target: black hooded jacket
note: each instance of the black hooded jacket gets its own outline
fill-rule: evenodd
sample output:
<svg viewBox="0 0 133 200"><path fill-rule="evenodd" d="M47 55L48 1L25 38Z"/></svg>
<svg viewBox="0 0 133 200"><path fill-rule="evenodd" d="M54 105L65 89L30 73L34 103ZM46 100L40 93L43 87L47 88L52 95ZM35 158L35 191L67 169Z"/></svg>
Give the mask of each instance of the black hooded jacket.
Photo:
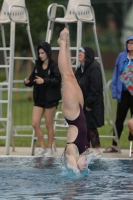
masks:
<svg viewBox="0 0 133 200"><path fill-rule="evenodd" d="M102 127L100 126L104 125L104 112L103 93L103 88L101 71L98 63L94 61L94 56L95 58L94 52L91 48L87 47L83 47L85 51L85 61L84 70L82 73L81 66L78 67L75 74L76 78L81 89L83 94L84 100L84 113L86 117L87 127L89 128L93 128ZM86 110L86 107L90 108L92 110L88 111Z"/></svg>
<svg viewBox="0 0 133 200"><path fill-rule="evenodd" d="M43 105L44 102L45 104L51 102L55 101L59 101L61 98L61 76L59 71L58 66L56 61L52 60L52 53L50 44L42 41L43 42L40 42L37 48L37 53L41 47L46 53L49 59L49 63L45 73L45 77L42 73L42 63L43 63L39 57L39 53L38 56L38 60L36 60L36 63L34 68L30 76L29 77L30 82L27 84L24 85L31 87L34 86L33 94L33 98L35 103L38 103L38 95L41 100ZM37 84L34 80L36 76L38 76L44 79L44 83L42 84ZM39 101L40 103L40 100Z"/></svg>

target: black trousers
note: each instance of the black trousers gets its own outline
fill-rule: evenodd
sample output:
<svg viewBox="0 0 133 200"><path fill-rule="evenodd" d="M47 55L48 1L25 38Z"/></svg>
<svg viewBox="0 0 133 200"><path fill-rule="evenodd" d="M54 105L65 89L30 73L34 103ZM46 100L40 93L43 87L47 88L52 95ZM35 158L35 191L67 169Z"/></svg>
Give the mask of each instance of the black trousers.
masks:
<svg viewBox="0 0 133 200"><path fill-rule="evenodd" d="M98 130L96 128L94 129L87 129L88 132L87 137L88 144L88 148L90 148L90 142L92 147L92 148L96 148L100 147L100 142Z"/></svg>
<svg viewBox="0 0 133 200"><path fill-rule="evenodd" d="M127 91L123 91L122 94L121 98L121 102L118 102L117 105L116 122L115 120L116 129L118 134L118 139L120 139L123 129L124 125L124 122L127 115L128 110L130 109L131 116L132 118L133 112L133 96ZM112 145L117 146L117 142L113 140Z"/></svg>

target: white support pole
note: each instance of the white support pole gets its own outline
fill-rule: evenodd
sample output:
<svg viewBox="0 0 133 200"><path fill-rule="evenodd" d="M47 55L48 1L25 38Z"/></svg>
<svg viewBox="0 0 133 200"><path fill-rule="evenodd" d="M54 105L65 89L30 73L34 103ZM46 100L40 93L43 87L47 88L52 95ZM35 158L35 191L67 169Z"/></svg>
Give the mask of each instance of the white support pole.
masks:
<svg viewBox="0 0 133 200"><path fill-rule="evenodd" d="M78 65L78 53L80 46L81 48L82 38L82 22L78 20L77 21L77 43L76 56L76 68Z"/></svg>
<svg viewBox="0 0 133 200"><path fill-rule="evenodd" d="M103 83L105 92L107 99L107 105L109 106L110 114L111 112L112 122L113 128L115 133L116 139L115 141L117 142L118 150L119 154L120 152L120 146L117 132L115 124L114 116L110 101L108 90L107 85L105 74L103 65L100 51L98 40L96 32L96 26L94 22L93 25L93 31L96 45L97 49L98 57L99 57L99 61L101 69L103 79Z"/></svg>
<svg viewBox="0 0 133 200"><path fill-rule="evenodd" d="M15 38L15 23L13 22L11 22L10 27L10 61L9 59L10 64L9 73L9 78L8 93L8 97L7 114L7 125L6 130L7 128L6 133L6 155L9 155L10 149L10 137L12 129L12 96L13 80L14 64L14 54Z"/></svg>
<svg viewBox="0 0 133 200"><path fill-rule="evenodd" d="M2 44L5 49L6 47L6 43L5 38L4 27L5 26L1 25L1 29L2 39ZM5 65L8 65L7 56L7 51L5 50L2 52L4 53L4 57ZM6 80L8 81L9 74L9 70L6 68L5 67L6 75Z"/></svg>
<svg viewBox="0 0 133 200"><path fill-rule="evenodd" d="M32 59L33 63L35 63L36 57L33 44L31 35L30 28L29 24L27 24L26 28L27 32L30 45L31 50L33 57L33 61Z"/></svg>
<svg viewBox="0 0 133 200"><path fill-rule="evenodd" d="M129 157L131 157L132 149L132 141L130 141L130 146L129 153Z"/></svg>

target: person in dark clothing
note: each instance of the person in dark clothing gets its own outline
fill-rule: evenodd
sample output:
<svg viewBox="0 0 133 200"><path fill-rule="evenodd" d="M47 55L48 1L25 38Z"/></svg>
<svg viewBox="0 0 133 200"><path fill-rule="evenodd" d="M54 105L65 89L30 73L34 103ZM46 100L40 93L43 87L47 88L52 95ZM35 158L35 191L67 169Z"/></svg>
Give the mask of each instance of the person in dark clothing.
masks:
<svg viewBox="0 0 133 200"><path fill-rule="evenodd" d="M53 121L56 109L58 105L61 98L61 76L58 67L57 62L52 59L52 53L50 44L44 41L40 42L37 48L38 56L38 60L36 60L36 63L34 68L33 71L29 77L24 79L24 81L25 85L30 87L34 86L33 92L33 96L34 104L32 118L32 125L35 130L36 135L39 141L41 147L36 155L41 156L39 155L49 156L53 154L52 147L53 142L54 138ZM44 143L44 135L42 130L40 126L43 115L44 115L45 119L45 123L48 134L48 147L47 149Z"/></svg>
<svg viewBox="0 0 133 200"><path fill-rule="evenodd" d="M68 165L66 166L74 172L78 173L83 170L87 168L87 160L90 155L89 151L87 151L87 129L86 122L82 107L83 107L83 97L82 92L78 84L73 72L71 64L69 48L68 42L69 40L69 32L67 28L64 28L61 32L58 41L58 43L60 47L58 59L58 64L62 79L62 112L69 126L68 128L67 135L67 142L65 150L63 156L64 154L64 160Z"/></svg>
<svg viewBox="0 0 133 200"><path fill-rule="evenodd" d="M80 65L77 69L75 73L76 78L79 85L82 91L84 99L84 108L83 108L86 119L88 133L87 135L88 143L88 147L90 147L90 142L93 148L100 154L100 149L99 151L100 143L99 134L97 128L103 126L104 124L104 107L103 94L103 90L102 77L100 68L98 64L94 59L94 52L91 48L87 47L81 47L79 50L78 59L80 63Z"/></svg>
<svg viewBox="0 0 133 200"><path fill-rule="evenodd" d="M120 77L122 73L126 68L127 66L132 65L133 67L133 36L130 36L127 40L125 46L126 46L125 51L119 53L119 54L117 57L116 61L112 78L112 97L113 99L117 99L117 107L116 118L115 123L118 136L118 139L120 139L123 129L124 125L124 121L125 121L128 110L130 110L131 118L133 115L133 96L128 90L124 83L120 80ZM112 145L104 150L103 153L113 153L118 152L118 146L117 141L113 140L112 141ZM128 140L131 141L132 141L132 136L130 132L129 133ZM115 133L113 130L113 135L115 135Z"/></svg>

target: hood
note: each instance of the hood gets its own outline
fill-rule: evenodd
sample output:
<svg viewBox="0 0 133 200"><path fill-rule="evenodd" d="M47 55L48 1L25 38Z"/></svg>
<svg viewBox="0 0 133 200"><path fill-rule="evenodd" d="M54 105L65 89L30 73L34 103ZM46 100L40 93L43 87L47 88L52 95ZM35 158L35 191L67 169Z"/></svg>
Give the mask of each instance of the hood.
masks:
<svg viewBox="0 0 133 200"><path fill-rule="evenodd" d="M52 53L51 46L48 42L41 41L38 46L37 49L37 53L41 47L46 53L49 59L53 58L52 57ZM38 53L38 60L40 60L39 55Z"/></svg>
<svg viewBox="0 0 133 200"><path fill-rule="evenodd" d="M89 47L83 47L85 51L85 60L86 58L85 63L85 67L91 64L94 60L95 55L93 50Z"/></svg>
<svg viewBox="0 0 133 200"><path fill-rule="evenodd" d="M131 36L127 39L126 44L126 50L128 53L127 46L128 41L133 40L133 36Z"/></svg>

